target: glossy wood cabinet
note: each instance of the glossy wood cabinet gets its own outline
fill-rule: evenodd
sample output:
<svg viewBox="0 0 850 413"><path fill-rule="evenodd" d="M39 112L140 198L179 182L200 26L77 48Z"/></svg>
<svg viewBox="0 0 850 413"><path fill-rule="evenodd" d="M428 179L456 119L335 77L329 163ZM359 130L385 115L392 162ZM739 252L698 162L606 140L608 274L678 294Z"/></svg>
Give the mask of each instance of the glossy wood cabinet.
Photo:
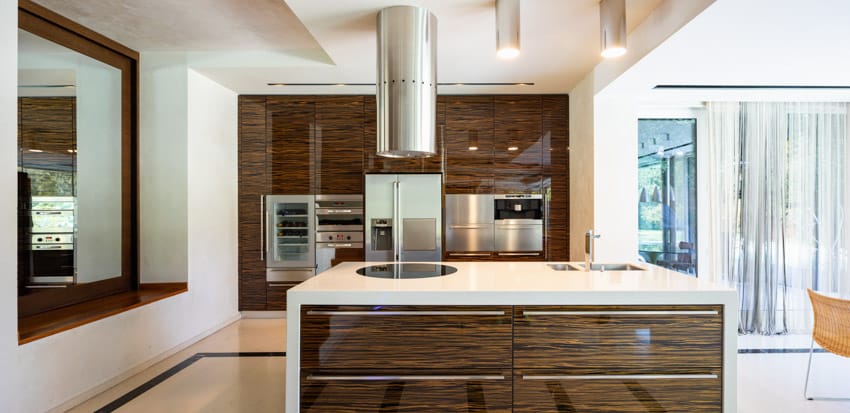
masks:
<svg viewBox="0 0 850 413"><path fill-rule="evenodd" d="M311 155L315 161L315 194L363 194L363 161L364 115L364 96L322 96L316 98L315 128L314 132L315 138L314 151Z"/></svg>
<svg viewBox="0 0 850 413"><path fill-rule="evenodd" d="M543 95L541 99L542 145L542 168L544 193L546 202L544 244L545 254L548 260L559 261L569 260L568 236L569 232L569 125L569 100L567 95Z"/></svg>
<svg viewBox="0 0 850 413"><path fill-rule="evenodd" d="M511 373L512 307L437 306L306 306L302 308L301 353L301 412L367 412L386 411L409 412L435 411L456 412L511 412Z"/></svg>
<svg viewBox="0 0 850 413"><path fill-rule="evenodd" d="M301 410L307 412L352 412L381 411L382 406L392 406L392 411L567 412L722 412L722 306L303 306L301 316Z"/></svg>
<svg viewBox="0 0 850 413"><path fill-rule="evenodd" d="M445 128L446 140L446 154L445 189L447 194L492 194L494 190L493 182L494 166L494 115L493 96L446 96L446 124Z"/></svg>
<svg viewBox="0 0 850 413"><path fill-rule="evenodd" d="M266 106L267 114L268 162L272 194L281 195L291 195L314 194L316 189L314 168L315 164L314 147L317 143L316 134L316 103L314 98L309 96L297 97L268 97Z"/></svg>
<svg viewBox="0 0 850 413"><path fill-rule="evenodd" d="M238 153L239 160L238 183L238 207L239 311L265 310L267 298L266 278L260 238L262 210L261 197L270 193L270 186L267 157L266 98L261 96L239 96L238 131L239 136Z"/></svg>
<svg viewBox="0 0 850 413"><path fill-rule="evenodd" d="M541 107L541 97L537 95L519 95L515 96L494 96L494 188L496 194L521 193L543 193L542 170L542 149L543 145Z"/></svg>
<svg viewBox="0 0 850 413"><path fill-rule="evenodd" d="M722 404L722 306L527 306L514 308L514 389L515 411L520 412L720 412Z"/></svg>
<svg viewBox="0 0 850 413"><path fill-rule="evenodd" d="M266 287L266 310L270 310L283 311L287 309L286 300L286 292L291 288L299 284L299 282L267 282Z"/></svg>

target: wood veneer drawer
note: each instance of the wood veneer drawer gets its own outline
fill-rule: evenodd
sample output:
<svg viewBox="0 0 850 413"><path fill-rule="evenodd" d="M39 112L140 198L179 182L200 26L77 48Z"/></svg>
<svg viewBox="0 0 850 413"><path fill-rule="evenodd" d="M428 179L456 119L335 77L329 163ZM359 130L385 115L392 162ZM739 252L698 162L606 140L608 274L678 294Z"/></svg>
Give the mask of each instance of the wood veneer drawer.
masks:
<svg viewBox="0 0 850 413"><path fill-rule="evenodd" d="M302 375L301 388L301 412L351 413L400 412L418 413L425 412L447 412L468 413L502 412L507 413L512 412L512 387L510 371L493 374L466 375L455 373L451 375L402 375L381 377L357 375L348 376L340 375Z"/></svg>
<svg viewBox="0 0 850 413"><path fill-rule="evenodd" d="M286 292L291 288L298 285L301 282L267 282L266 301L266 310L286 310Z"/></svg>
<svg viewBox="0 0 850 413"><path fill-rule="evenodd" d="M611 372L634 373L689 373L722 368L722 306L527 306L515 308L514 361L515 368L569 370L575 373Z"/></svg>
<svg viewBox="0 0 850 413"><path fill-rule="evenodd" d="M521 413L601 412L608 413L628 412L677 413L687 413L718 412L722 411L722 389L719 374L667 376L582 376L555 376L533 371L520 372L514 376L514 412Z"/></svg>
<svg viewBox="0 0 850 413"><path fill-rule="evenodd" d="M512 335L511 307L478 306L303 306L301 316L301 361L302 369L480 369L496 369L511 368Z"/></svg>

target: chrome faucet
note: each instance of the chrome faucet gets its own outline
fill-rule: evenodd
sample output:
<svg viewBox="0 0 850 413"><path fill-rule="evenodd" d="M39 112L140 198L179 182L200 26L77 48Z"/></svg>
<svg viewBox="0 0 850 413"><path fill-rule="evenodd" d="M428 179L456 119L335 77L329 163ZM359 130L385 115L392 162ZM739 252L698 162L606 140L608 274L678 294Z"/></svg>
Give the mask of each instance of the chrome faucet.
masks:
<svg viewBox="0 0 850 413"><path fill-rule="evenodd" d="M599 238L602 236L594 233L594 229L591 229L586 232L585 237L585 271L590 271L592 264L594 260L594 240Z"/></svg>

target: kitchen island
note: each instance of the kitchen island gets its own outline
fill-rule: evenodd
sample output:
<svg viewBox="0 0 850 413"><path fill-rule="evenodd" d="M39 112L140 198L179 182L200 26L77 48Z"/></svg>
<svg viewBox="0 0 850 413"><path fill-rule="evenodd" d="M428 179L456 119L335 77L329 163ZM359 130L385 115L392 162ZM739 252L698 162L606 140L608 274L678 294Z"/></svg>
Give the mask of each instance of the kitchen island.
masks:
<svg viewBox="0 0 850 413"><path fill-rule="evenodd" d="M360 267L386 265L382 263L351 262L338 265L288 291L286 412L447 411L529 412L596 411L735 412L737 296L734 290L651 265L639 264L639 271L558 271L545 262L446 262L458 271L444 276L405 279L369 277L355 273ZM576 268L565 264L560 269Z"/></svg>

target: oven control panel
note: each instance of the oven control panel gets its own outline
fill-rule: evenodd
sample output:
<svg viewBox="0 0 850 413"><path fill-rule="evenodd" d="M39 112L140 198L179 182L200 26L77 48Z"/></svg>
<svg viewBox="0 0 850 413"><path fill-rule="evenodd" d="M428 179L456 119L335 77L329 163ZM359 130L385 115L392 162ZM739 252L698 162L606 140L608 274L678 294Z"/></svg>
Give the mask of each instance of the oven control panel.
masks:
<svg viewBox="0 0 850 413"><path fill-rule="evenodd" d="M363 232L317 232L316 242L324 243L341 242L363 242Z"/></svg>

